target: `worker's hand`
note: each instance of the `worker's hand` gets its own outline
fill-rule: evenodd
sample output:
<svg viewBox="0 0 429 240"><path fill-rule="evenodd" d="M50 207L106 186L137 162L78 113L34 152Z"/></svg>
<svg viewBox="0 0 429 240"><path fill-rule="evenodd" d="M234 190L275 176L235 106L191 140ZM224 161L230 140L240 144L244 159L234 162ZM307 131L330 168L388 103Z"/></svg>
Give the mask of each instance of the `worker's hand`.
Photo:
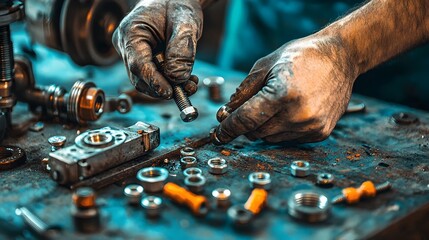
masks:
<svg viewBox="0 0 429 240"><path fill-rule="evenodd" d="M285 141L300 142L312 142L321 141L327 138L346 109L351 94L353 83L357 76L357 68L351 64L346 50L338 39L314 35L306 38L297 40L284 45L273 53L257 61L250 73L237 89L229 101L218 113L221 123L215 130L215 135L220 143L226 143L241 135L245 136L252 140L261 139L270 142L281 142ZM223 109L230 109L231 114L221 115Z"/></svg>
<svg viewBox="0 0 429 240"><path fill-rule="evenodd" d="M197 42L202 33L203 17L200 0L142 0L137 5L122 21L120 25L113 35L113 43L116 49L122 57L128 71L129 78L138 91L145 93L153 97L169 99L172 97L172 88L170 84L182 84L186 92L190 95L196 92L197 88L198 78L191 75L195 57ZM153 62L153 55L160 51L165 51L165 61L164 72L161 72Z"/></svg>

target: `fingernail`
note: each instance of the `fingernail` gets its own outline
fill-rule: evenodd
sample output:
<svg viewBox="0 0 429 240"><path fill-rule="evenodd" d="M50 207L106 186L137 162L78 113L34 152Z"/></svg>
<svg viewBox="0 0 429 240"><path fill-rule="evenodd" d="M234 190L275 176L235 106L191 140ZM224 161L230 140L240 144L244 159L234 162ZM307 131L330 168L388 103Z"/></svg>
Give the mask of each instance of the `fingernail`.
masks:
<svg viewBox="0 0 429 240"><path fill-rule="evenodd" d="M224 120L231 114L232 110L231 108L226 105L225 105L221 107L217 112L216 116L218 121L221 122Z"/></svg>

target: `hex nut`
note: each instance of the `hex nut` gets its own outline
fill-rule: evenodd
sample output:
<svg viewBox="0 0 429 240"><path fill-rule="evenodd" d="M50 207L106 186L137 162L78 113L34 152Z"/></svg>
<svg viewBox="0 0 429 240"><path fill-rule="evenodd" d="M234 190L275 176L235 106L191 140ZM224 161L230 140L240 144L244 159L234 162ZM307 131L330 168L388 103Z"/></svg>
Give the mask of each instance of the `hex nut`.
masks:
<svg viewBox="0 0 429 240"><path fill-rule="evenodd" d="M253 217L254 216L252 212L248 210L241 205L237 205L230 207L227 212L228 216L232 221L235 227L241 228L243 227L247 227L250 222L252 221Z"/></svg>
<svg viewBox="0 0 429 240"><path fill-rule="evenodd" d="M206 182L206 178L201 175L195 175L187 177L186 177L184 182L187 187L191 192L198 193L202 192L204 190L204 186Z"/></svg>
<svg viewBox="0 0 429 240"><path fill-rule="evenodd" d="M269 173L263 172L254 172L250 174L249 173L248 179L252 188L261 188L267 190L269 190L271 187L271 177Z"/></svg>
<svg viewBox="0 0 429 240"><path fill-rule="evenodd" d="M218 175L226 173L228 169L227 168L227 164L226 160L222 158L217 157L209 160L208 159L209 172L212 174Z"/></svg>
<svg viewBox="0 0 429 240"><path fill-rule="evenodd" d="M191 156L185 156L180 159L180 164L182 168L183 169L184 169L196 166L197 162L197 159L195 157Z"/></svg>
<svg viewBox="0 0 429 240"><path fill-rule="evenodd" d="M317 176L317 185L324 187L328 187L333 185L334 181L334 176L332 174L328 173L319 173Z"/></svg>
<svg viewBox="0 0 429 240"><path fill-rule="evenodd" d="M155 167L147 167L149 168L144 168L138 171L137 175L137 179L141 182L141 184L143 187L145 192L161 192L163 189L165 182L168 177L168 172L165 168Z"/></svg>
<svg viewBox="0 0 429 240"><path fill-rule="evenodd" d="M183 172L183 173L185 177L198 175L202 175L202 170L199 168L193 167L192 167L185 169Z"/></svg>
<svg viewBox="0 0 429 240"><path fill-rule="evenodd" d="M162 205L162 200L160 197L152 196L147 196L142 199L141 204L145 212L146 216L150 218L155 218L160 216Z"/></svg>
<svg viewBox="0 0 429 240"><path fill-rule="evenodd" d="M293 161L291 165L291 175L295 177L305 177L309 175L310 171L310 164L306 161Z"/></svg>
<svg viewBox="0 0 429 240"><path fill-rule="evenodd" d="M308 190L304 190L302 191L294 192L291 196L288 201L288 212L290 216L299 220L309 222L311 223L324 221L328 218L330 214L330 210L331 206L330 201L325 195L315 192Z"/></svg>
<svg viewBox="0 0 429 240"><path fill-rule="evenodd" d="M212 195L216 202L216 206L219 208L225 208L229 206L230 204L230 198L231 192L229 189L223 188L218 188L212 191Z"/></svg>
<svg viewBox="0 0 429 240"><path fill-rule="evenodd" d="M142 186L137 184L129 184L131 185L127 185L124 189L124 195L126 196L127 200L130 205L134 205L139 204L140 201L144 190Z"/></svg>
<svg viewBox="0 0 429 240"><path fill-rule="evenodd" d="M181 157L191 156L195 156L195 150L193 148L189 147L185 147L180 150Z"/></svg>

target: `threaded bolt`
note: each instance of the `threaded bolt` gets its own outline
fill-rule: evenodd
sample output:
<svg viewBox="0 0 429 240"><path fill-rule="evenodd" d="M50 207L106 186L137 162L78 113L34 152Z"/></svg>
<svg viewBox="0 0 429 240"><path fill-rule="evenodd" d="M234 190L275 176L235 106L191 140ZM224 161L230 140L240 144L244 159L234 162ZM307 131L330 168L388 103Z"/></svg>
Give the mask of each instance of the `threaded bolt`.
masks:
<svg viewBox="0 0 429 240"><path fill-rule="evenodd" d="M0 93L1 100L0 107L1 111L5 113L7 124L8 127L11 122L10 115L11 109L15 102L11 92L13 77L14 79L14 74L13 70L14 66L13 44L11 40L10 25L6 25L4 26L0 26L0 84L2 89Z"/></svg>
<svg viewBox="0 0 429 240"><path fill-rule="evenodd" d="M388 181L385 182L381 184L375 185L376 193L384 192L391 189L392 187L391 183ZM332 204L334 204L341 203L346 201L347 200L345 196L343 195L339 195L334 198L333 197Z"/></svg>

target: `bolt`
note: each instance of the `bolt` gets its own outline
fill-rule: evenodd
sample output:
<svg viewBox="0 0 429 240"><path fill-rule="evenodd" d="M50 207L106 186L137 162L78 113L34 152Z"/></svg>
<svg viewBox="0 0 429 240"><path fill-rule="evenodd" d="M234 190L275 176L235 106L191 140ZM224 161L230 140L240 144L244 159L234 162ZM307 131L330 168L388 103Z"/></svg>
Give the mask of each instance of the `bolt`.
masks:
<svg viewBox="0 0 429 240"><path fill-rule="evenodd" d="M375 193L385 192L386 191L391 189L392 187L391 183L387 181L383 183L375 186L375 191L374 195L372 196L375 196ZM332 201L332 204L335 204L343 202L348 202L353 203L357 201L359 200L357 200L352 202L347 200L349 199L347 197L344 193L342 195L339 195L335 197ZM365 182L358 188L365 188L364 184L370 182L368 181L366 182ZM361 191L363 195L364 194L367 192ZM342 191L344 192L344 190Z"/></svg>
<svg viewBox="0 0 429 240"><path fill-rule="evenodd" d="M212 101L217 102L221 102L222 100L222 95L221 88L224 82L224 78L216 76L211 76L213 77L208 77L203 80L203 84L208 88L209 92L209 97Z"/></svg>
<svg viewBox="0 0 429 240"><path fill-rule="evenodd" d="M141 206L145 209L146 216L150 218L154 218L159 217L162 205L162 200L160 197L152 196L148 196L144 198L143 198L141 202Z"/></svg>
<svg viewBox="0 0 429 240"><path fill-rule="evenodd" d="M53 136L49 138L48 141L51 146L51 151L53 152L59 149L65 145L67 138L64 136Z"/></svg>
<svg viewBox="0 0 429 240"><path fill-rule="evenodd" d="M231 191L229 189L223 188L218 188L212 191L212 195L216 201L216 206L219 208L224 208L228 206L229 206L230 202Z"/></svg>

